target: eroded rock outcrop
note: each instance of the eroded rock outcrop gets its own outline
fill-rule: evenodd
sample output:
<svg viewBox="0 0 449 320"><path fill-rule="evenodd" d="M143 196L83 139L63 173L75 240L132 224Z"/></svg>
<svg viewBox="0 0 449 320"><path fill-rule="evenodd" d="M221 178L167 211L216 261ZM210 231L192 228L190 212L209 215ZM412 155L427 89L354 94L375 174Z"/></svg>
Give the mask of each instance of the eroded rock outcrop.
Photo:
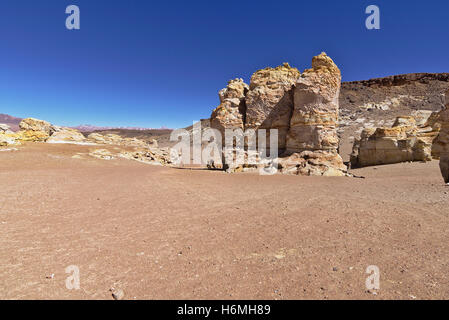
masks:
<svg viewBox="0 0 449 320"><path fill-rule="evenodd" d="M19 125L20 130L25 131L37 131L44 132L48 135L51 135L54 131L53 125L46 121L33 118L26 118L21 121Z"/></svg>
<svg viewBox="0 0 449 320"><path fill-rule="evenodd" d="M298 80L294 89L294 108L290 123L290 129L287 138L287 152L301 152L307 150L322 150L337 153L339 141L336 130L338 119L339 105L338 101L341 81L341 75L340 71L333 61L324 53L312 59L312 68L305 71Z"/></svg>
<svg viewBox="0 0 449 320"><path fill-rule="evenodd" d="M152 164L167 165L173 164L170 155L170 148L163 148L151 147L146 149L139 149L135 151L126 151L120 153L120 157L131 160L135 160L140 162Z"/></svg>
<svg viewBox="0 0 449 320"><path fill-rule="evenodd" d="M18 143L16 140L14 133L10 130L10 126L5 124L0 124L0 146L6 146L13 145Z"/></svg>
<svg viewBox="0 0 449 320"><path fill-rule="evenodd" d="M345 176L347 173L347 168L342 159L339 155L331 152L323 151L304 151L300 153L295 153L288 157L279 159L278 166L282 174L289 174L311 176Z"/></svg>
<svg viewBox="0 0 449 320"><path fill-rule="evenodd" d="M278 147L280 153L286 149L286 141L293 109L293 94L291 89L297 81L300 75L298 69L290 67L287 62L282 65L275 68L265 68L254 73L251 78L250 89L245 99L246 103L246 114L245 129L277 129L278 131ZM269 146L269 131L267 130L267 146Z"/></svg>
<svg viewBox="0 0 449 320"><path fill-rule="evenodd" d="M366 128L361 132L361 138L354 142L353 152L351 155L351 165L354 167L361 167L377 165L416 161L432 161L432 146L434 141L438 134L439 128L435 124L432 114L428 115L427 119L422 119L422 113L418 119L419 126L413 116L397 117L392 127Z"/></svg>
<svg viewBox="0 0 449 320"><path fill-rule="evenodd" d="M142 147L144 148L150 146L157 147L157 142L154 138L150 144L142 140L135 138L124 138L116 134L105 134L105 135L97 133L91 133L87 138L90 142L98 144L113 145L123 146L136 147Z"/></svg>
<svg viewBox="0 0 449 320"><path fill-rule="evenodd" d="M439 114L439 121L441 125L439 134L436 140L436 144L439 146L440 158L440 167L445 183L449 184L449 90L446 93L446 103L445 107Z"/></svg>
<svg viewBox="0 0 449 320"><path fill-rule="evenodd" d="M267 129L267 149L269 149L269 129L278 129L278 151L282 158L276 159L282 173L308 175L345 175L347 169L338 153L339 139L336 132L339 108L339 95L341 79L341 73L330 57L323 53L312 59L312 69L305 70L302 76L297 68L292 68L286 63L279 67L260 70L252 75L248 93L241 89L237 98L233 96L234 101L225 104L220 92L221 105L213 111L211 118L211 127L224 132L225 129ZM241 165L230 169L235 172L248 167L255 168L254 165Z"/></svg>
<svg viewBox="0 0 449 320"><path fill-rule="evenodd" d="M57 131L56 131L51 135L47 141L47 143L70 143L74 142L77 143L81 143L86 141L86 139L83 134L78 131L78 130L70 128L57 128Z"/></svg>
<svg viewBox="0 0 449 320"><path fill-rule="evenodd" d="M244 127L246 112L245 96L249 89L249 86L241 79L229 80L227 87L219 91L220 104L212 113L210 123L211 127L219 130L222 135L223 143L225 136L225 129L240 129L244 130Z"/></svg>
<svg viewBox="0 0 449 320"><path fill-rule="evenodd" d="M5 124L0 124L0 134L12 134L14 133L11 129L9 125Z"/></svg>
<svg viewBox="0 0 449 320"><path fill-rule="evenodd" d="M16 139L20 141L27 142L45 142L50 136L54 131L53 126L49 122L42 120L31 118L27 118L22 120L19 124L20 131L16 132Z"/></svg>

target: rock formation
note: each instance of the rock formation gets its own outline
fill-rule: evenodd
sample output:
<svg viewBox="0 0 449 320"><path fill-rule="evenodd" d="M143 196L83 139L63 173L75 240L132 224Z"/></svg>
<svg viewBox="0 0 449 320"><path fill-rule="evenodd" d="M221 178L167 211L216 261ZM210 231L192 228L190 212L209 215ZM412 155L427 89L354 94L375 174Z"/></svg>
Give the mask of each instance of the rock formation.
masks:
<svg viewBox="0 0 449 320"><path fill-rule="evenodd" d="M131 160L135 160L140 162L152 164L167 165L172 164L170 153L170 148L163 148L151 147L146 149L139 149L135 151L130 151L132 152L127 151L120 153L120 157Z"/></svg>
<svg viewBox="0 0 449 320"><path fill-rule="evenodd" d="M344 160L348 162L354 140L360 138L361 132L364 128L385 127L391 127L395 119L400 116L414 116L417 121L417 126L421 125L415 116L414 112L439 112L444 106L444 94L449 87L449 73L432 74L428 73L396 75L384 78L350 82L343 82L340 95L339 135L340 139L340 153Z"/></svg>
<svg viewBox="0 0 449 320"><path fill-rule="evenodd" d="M340 71L330 58L326 54L322 54L312 59L312 69L306 70L297 81L294 90L294 108L290 123L290 129L287 138L287 152L301 152L307 150L319 150L328 151L332 153L337 153L338 145L339 142L336 130L339 108L339 96L341 80L341 75Z"/></svg>
<svg viewBox="0 0 449 320"><path fill-rule="evenodd" d="M279 168L282 174L288 174L312 176L342 176L346 175L347 168L343 162L341 157L333 153L325 151L304 151L300 153L295 153L288 157L279 159Z"/></svg>
<svg viewBox="0 0 449 320"><path fill-rule="evenodd" d="M54 128L49 122L42 120L31 118L26 118L21 121L19 125L20 131L16 133L17 139L21 141L41 142L45 142L50 136L54 132Z"/></svg>
<svg viewBox="0 0 449 320"><path fill-rule="evenodd" d="M86 141L86 139L83 134L81 134L78 130L69 128L58 128L49 138L46 143L64 143L77 142L81 143Z"/></svg>
<svg viewBox="0 0 449 320"><path fill-rule="evenodd" d="M229 80L227 87L219 91L220 105L212 112L211 121L211 127L217 129L221 132L223 143L225 136L225 129L240 129L244 130L245 117L246 111L245 96L249 89L248 85L244 83L242 79Z"/></svg>
<svg viewBox="0 0 449 320"><path fill-rule="evenodd" d="M246 105L246 114L245 129L274 129L278 129L278 146L280 153L286 149L286 140L293 108L293 100L292 87L300 76L300 72L295 68L290 67L288 63L284 63L283 65L275 68L267 68L256 72L251 76L250 89L245 99ZM269 131L267 130L267 146L269 146Z"/></svg>
<svg viewBox="0 0 449 320"><path fill-rule="evenodd" d="M438 129L434 125L432 114L428 115L427 119L422 119L423 114L414 114L418 115L420 127L413 116L397 117L392 127L366 128L361 132L361 138L354 142L353 152L351 156L351 165L354 167L360 167L414 161L432 161L432 148L433 142L438 134Z"/></svg>
<svg viewBox="0 0 449 320"><path fill-rule="evenodd" d="M13 130L12 132L11 129L9 125L5 124L0 124L0 134L13 134Z"/></svg>
<svg viewBox="0 0 449 320"><path fill-rule="evenodd" d="M19 125L20 130L25 131L37 131L44 132L48 135L50 136L54 131L53 127L49 122L42 120L31 118L27 118L23 120L22 120Z"/></svg>
<svg viewBox="0 0 449 320"><path fill-rule="evenodd" d="M15 138L13 135L4 133L0 133L0 146L6 146L20 144Z"/></svg>
<svg viewBox="0 0 449 320"><path fill-rule="evenodd" d="M10 130L10 126L6 124L0 124L0 146L7 146L17 144L17 142L14 136L14 133Z"/></svg>
<svg viewBox="0 0 449 320"><path fill-rule="evenodd" d="M105 134L105 135L97 133L92 133L87 137L88 141L96 144L115 145L135 147L140 147L157 146L157 141L153 139L153 141L149 144L142 140L135 138L122 138L121 136L114 134Z"/></svg>
<svg viewBox="0 0 449 320"><path fill-rule="evenodd" d="M286 63L279 67L260 70L252 75L248 93L245 93L243 81L239 80L239 94L231 97L236 100L224 104L227 100L221 97L225 95L220 93L220 106L212 112L211 121L211 127L223 131L230 128L253 129L267 129L267 148L269 148L269 129L278 129L278 149L284 158L277 159L282 173L291 174L314 175L344 175L347 171L338 152L339 139L336 132L339 108L339 95L341 79L340 70L326 54L322 53L312 59L312 69L305 70L302 76L297 69L291 67ZM234 85L236 80L232 80L223 92L228 92L230 83ZM239 168L232 168L233 171L240 171Z"/></svg>
<svg viewBox="0 0 449 320"><path fill-rule="evenodd" d="M436 140L436 144L440 145L439 149L440 153L440 167L445 183L449 184L449 90L446 93L446 103L445 107L439 114L439 120L441 124L440 132Z"/></svg>
<svg viewBox="0 0 449 320"><path fill-rule="evenodd" d="M19 125L20 130L16 134L10 130L8 126L2 125L3 129L0 129L1 141L1 145L19 144L22 142L30 141L35 142L42 142L47 140L52 132L53 132L51 124L45 121L32 118L28 118L21 121Z"/></svg>

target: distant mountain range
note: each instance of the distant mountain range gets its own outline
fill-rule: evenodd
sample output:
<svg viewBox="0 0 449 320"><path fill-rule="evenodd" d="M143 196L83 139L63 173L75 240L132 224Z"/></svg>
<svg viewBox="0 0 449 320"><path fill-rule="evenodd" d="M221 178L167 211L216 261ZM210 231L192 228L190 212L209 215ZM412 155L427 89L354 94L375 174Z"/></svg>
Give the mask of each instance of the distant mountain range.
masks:
<svg viewBox="0 0 449 320"><path fill-rule="evenodd" d="M22 119L5 114L0 114L0 123L9 125L13 131L18 131L19 129L19 124Z"/></svg>
<svg viewBox="0 0 449 320"><path fill-rule="evenodd" d="M90 125L86 124L87 125L80 125L72 128L79 130L81 132L92 132L96 131L117 130L130 130L137 131L156 130L169 130L169 128L165 127L158 128L154 128L134 127L118 127L106 126L106 127Z"/></svg>
<svg viewBox="0 0 449 320"><path fill-rule="evenodd" d="M114 127L110 126L106 127L90 125L80 125L72 128L76 129L82 132L92 132L96 131L115 130L131 130L135 131L156 130L171 130L165 127L157 128L130 127ZM5 114L0 114L0 123L9 125L13 131L19 131L19 124L22 119L17 117L12 116Z"/></svg>

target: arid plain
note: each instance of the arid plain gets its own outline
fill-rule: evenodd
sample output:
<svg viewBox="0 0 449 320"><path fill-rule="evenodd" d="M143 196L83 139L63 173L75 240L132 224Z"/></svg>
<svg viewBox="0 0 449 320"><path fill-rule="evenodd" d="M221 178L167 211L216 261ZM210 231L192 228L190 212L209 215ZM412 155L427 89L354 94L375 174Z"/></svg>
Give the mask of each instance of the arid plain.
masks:
<svg viewBox="0 0 449 320"><path fill-rule="evenodd" d="M112 299L111 290L122 290L126 299L449 299L449 253L446 246L449 241L449 189L442 181L437 161L426 163L404 163L350 170L365 179L342 177L261 176L256 173L237 173L231 175L218 171L179 169L150 165L123 159L106 160L73 158L74 154L88 153L92 146L38 143L29 143L17 147L18 151L0 152L0 290L0 299ZM380 271L380 289L374 294L366 289L366 267L377 265ZM80 290L67 290L65 269L72 264L80 268Z"/></svg>

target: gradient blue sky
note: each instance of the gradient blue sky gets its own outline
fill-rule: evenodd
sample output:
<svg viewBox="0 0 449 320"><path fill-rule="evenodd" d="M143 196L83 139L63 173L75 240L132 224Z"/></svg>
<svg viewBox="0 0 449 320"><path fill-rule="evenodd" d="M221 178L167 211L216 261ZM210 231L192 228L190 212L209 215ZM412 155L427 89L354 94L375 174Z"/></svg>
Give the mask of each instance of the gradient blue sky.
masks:
<svg viewBox="0 0 449 320"><path fill-rule="evenodd" d="M22 117L32 116L63 125L93 124L98 125L158 127L184 127L201 118L207 118L219 101L217 93L232 78L241 77L248 81L252 73L258 69L287 62L301 70L309 68L311 57L325 50L340 67L345 81L358 80L412 72L449 72L449 0L408 1L403 0L279 1L214 1L86 0L1 0L0 5L0 112ZM365 28L365 8L372 3L381 8L381 31L370 31ZM81 12L81 30L70 31L65 28L65 7L71 4L79 5Z"/></svg>

